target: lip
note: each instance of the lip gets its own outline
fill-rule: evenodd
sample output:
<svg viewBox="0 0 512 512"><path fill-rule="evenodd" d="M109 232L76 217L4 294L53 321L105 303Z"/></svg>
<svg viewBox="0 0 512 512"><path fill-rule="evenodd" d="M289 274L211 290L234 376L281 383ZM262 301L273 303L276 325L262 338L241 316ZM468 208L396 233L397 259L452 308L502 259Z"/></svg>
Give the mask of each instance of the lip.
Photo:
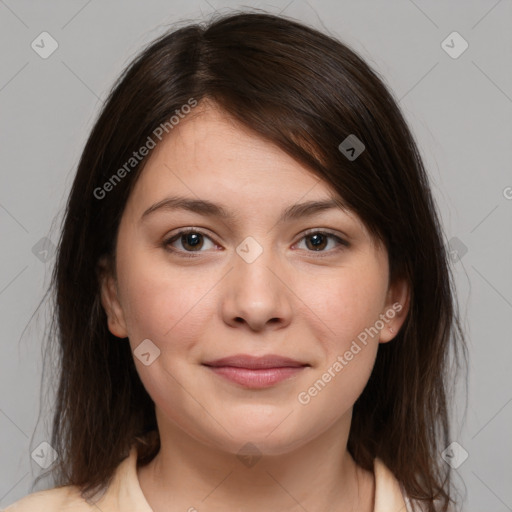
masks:
<svg viewBox="0 0 512 512"><path fill-rule="evenodd" d="M208 368L217 375L243 386L247 388L256 389L260 389L270 387L289 378L298 374L311 365L289 358L272 354L258 357L249 355L240 354L203 363Z"/></svg>
<svg viewBox="0 0 512 512"><path fill-rule="evenodd" d="M287 357L271 354L260 356L255 356L243 354L235 355L210 361L203 363L204 365L212 367L227 367L225 366L240 368L256 370L274 368L296 368L310 365Z"/></svg>

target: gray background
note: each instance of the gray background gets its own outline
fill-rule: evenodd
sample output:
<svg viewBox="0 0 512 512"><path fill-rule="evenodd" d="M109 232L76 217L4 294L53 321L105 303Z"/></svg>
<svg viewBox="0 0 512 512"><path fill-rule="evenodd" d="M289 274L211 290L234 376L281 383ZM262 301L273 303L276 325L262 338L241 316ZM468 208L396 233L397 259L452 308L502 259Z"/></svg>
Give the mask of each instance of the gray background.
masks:
<svg viewBox="0 0 512 512"><path fill-rule="evenodd" d="M493 512L512 511L512 388L511 384L512 250L512 148L512 4L511 0L430 2L417 0L373 1L288 0L274 3L254 2L250 6L276 13L282 12L337 36L357 51L384 77L394 93L415 134L427 166L444 225L446 239L453 251L453 265L470 352L470 365L467 415L465 411L465 388L461 383L454 412L453 437L469 455L456 470L456 484L468 496L463 510ZM215 10L223 12L249 5L232 2L210 1L51 1L39 2L0 0L1 72L0 76L1 140L0 237L0 299L2 334L0 365L0 508L26 495L35 477L42 471L30 454L49 438L49 411L40 409L43 331L47 315L45 307L31 320L47 286L53 262L50 240L56 244L62 211L85 140L110 85L141 47L179 20L199 20ZM58 49L46 59L41 58L30 45L45 30L58 42ZM440 44L455 30L470 44L458 58L452 58ZM447 39L455 51L462 46ZM457 447L455 459L465 453ZM50 482L35 489L52 486Z"/></svg>

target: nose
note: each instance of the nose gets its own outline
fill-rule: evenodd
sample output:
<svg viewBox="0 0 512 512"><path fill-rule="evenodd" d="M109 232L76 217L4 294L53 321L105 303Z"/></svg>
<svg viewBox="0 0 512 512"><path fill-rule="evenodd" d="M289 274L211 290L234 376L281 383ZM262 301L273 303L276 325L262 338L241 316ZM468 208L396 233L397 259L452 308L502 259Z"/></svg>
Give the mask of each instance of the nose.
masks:
<svg viewBox="0 0 512 512"><path fill-rule="evenodd" d="M227 324L234 327L243 326L252 331L261 331L266 329L277 330L285 327L291 322L293 294L290 279L287 275L285 266L279 263L279 258L271 253L270 249L266 249L253 261L246 259L235 252L233 256L233 268L224 281L221 304L223 320Z"/></svg>

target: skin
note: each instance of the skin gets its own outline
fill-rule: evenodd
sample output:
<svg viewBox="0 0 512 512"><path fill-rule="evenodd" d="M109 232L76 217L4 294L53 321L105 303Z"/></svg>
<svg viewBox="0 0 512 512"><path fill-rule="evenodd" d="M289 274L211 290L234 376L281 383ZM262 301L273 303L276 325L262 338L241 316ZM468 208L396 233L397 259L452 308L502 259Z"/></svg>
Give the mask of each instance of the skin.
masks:
<svg viewBox="0 0 512 512"><path fill-rule="evenodd" d="M277 147L237 123L211 103L203 102L164 138L151 155L125 206L118 232L115 275L105 274L101 281L102 302L108 316L108 327L115 336L128 338L132 351L147 338L160 350L160 354L148 367L133 357L142 382L155 404L162 449L151 463L137 471L143 493L154 512L182 510L259 512L263 510L304 511L351 510L372 511L374 503L374 474L358 467L346 449L354 404L368 382L380 343L391 342L405 319L408 303L408 287L402 281L389 285L388 254L383 246L376 245L356 215L338 208L279 224L282 209L303 201L331 199L335 193L331 187ZM205 361L242 353L251 355L278 354L310 364L291 378L266 389L251 390L226 380L201 364ZM366 328L371 326L397 302L404 307L321 391L305 406L296 399L299 393L308 390ZM188 211L160 209L140 220L144 211L171 194L217 202L235 215L232 221ZM187 226L204 233L197 250L180 237L169 244L178 252L172 253L164 242ZM250 235L264 251L250 264L238 255L235 249ZM262 457L249 468L236 455L248 441L257 447ZM312 235L324 229L349 242L348 248L329 237L321 239L321 251L315 251ZM187 250L197 257L186 259Z"/></svg>

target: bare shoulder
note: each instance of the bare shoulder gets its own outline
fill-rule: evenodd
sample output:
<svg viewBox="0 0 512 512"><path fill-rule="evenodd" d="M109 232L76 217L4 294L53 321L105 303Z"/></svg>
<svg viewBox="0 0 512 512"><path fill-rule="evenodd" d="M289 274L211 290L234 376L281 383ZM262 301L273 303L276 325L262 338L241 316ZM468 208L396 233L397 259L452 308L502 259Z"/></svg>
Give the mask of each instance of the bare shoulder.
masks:
<svg viewBox="0 0 512 512"><path fill-rule="evenodd" d="M92 511L92 507L81 497L78 489L73 486L63 486L51 489L35 492L22 498L3 509L0 512L62 512L66 511L81 512Z"/></svg>

